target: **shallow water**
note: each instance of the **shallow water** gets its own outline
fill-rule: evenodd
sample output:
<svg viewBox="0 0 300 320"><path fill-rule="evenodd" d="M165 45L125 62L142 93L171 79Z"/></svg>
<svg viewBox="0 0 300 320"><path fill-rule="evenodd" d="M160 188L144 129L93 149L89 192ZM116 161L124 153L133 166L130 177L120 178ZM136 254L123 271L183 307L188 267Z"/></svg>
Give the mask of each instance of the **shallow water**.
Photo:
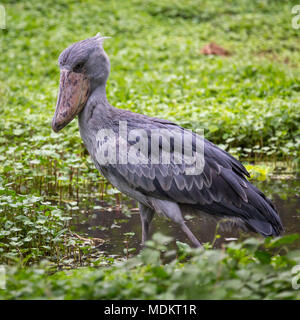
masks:
<svg viewBox="0 0 300 320"><path fill-rule="evenodd" d="M117 210L114 200L111 206L104 201L95 200L91 198L86 205L86 209L73 214L73 227L76 232L89 237L105 239L105 243L99 246L99 250L103 251L108 254L114 254L120 256L124 256L127 244L123 242L127 239L129 248L136 248L135 252L140 251L141 233L141 224L136 201L126 199L121 204L126 204L126 210ZM296 233L300 233L300 180L270 180L263 182L254 182L265 194L273 200L282 220L285 230L285 234ZM187 221L187 224L202 244L208 242L212 243L216 233L216 222L212 220L208 220L202 217L194 216ZM190 244L185 235L177 225L171 221L155 216L150 229L151 234L158 232L171 236L175 239ZM225 224L222 231L220 227L217 232L220 236L214 243L214 247L219 247L225 242L250 235L241 234L237 229ZM129 237L124 234L130 232L135 234ZM300 247L300 240L294 246Z"/></svg>

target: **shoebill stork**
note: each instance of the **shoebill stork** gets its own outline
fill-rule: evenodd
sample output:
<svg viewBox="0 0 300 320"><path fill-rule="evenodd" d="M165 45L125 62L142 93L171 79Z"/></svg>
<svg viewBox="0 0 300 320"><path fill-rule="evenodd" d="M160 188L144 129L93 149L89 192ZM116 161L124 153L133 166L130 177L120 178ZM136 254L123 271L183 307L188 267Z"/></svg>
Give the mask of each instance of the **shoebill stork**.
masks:
<svg viewBox="0 0 300 320"><path fill-rule="evenodd" d="M53 131L58 132L77 116L82 139L96 167L105 178L115 187L138 202L142 226L142 246L149 237L149 227L155 213L161 216L168 218L177 223L196 247L201 247L200 243L185 223L183 216L188 212L199 214L207 214L217 219L226 218L233 221L240 227L249 231L253 231L265 236L277 236L284 230L278 214L272 202L259 190L246 179L250 176L245 168L238 160L209 141L190 131L172 122L116 108L110 105L106 96L106 84L110 70L110 64L109 59L103 48L103 37L97 36L72 44L59 55L60 79L60 86L56 109L52 123ZM196 139L202 139L204 152L203 171L188 175L186 169L188 165L183 161L175 161L171 154L175 152L174 139L170 139L170 163L163 163L162 161L152 162L149 155L146 163L132 161L127 163L119 161L99 161L97 155L98 150L103 146L97 138L97 133L103 129L115 133L119 133L119 126L121 122L127 124L127 132L138 129L146 133L146 140L151 138L152 132L158 129L187 135L191 137L190 142L194 151ZM128 150L139 140L131 141L128 134ZM151 142L146 150L151 151ZM158 148L162 148L161 139ZM121 143L116 139L116 144Z"/></svg>

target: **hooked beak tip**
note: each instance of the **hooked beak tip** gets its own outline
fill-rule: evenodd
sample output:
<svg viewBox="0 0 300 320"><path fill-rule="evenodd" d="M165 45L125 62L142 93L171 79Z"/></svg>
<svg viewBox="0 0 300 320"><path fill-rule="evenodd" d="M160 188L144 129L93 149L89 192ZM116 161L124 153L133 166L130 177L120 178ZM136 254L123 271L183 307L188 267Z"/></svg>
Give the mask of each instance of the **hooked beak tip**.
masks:
<svg viewBox="0 0 300 320"><path fill-rule="evenodd" d="M60 132L59 131L59 129L54 126L52 126L53 131L56 133Z"/></svg>
<svg viewBox="0 0 300 320"><path fill-rule="evenodd" d="M65 126L61 124L59 124L61 125L57 124L55 116L52 121L52 125L50 126L52 126L52 130L57 133Z"/></svg>

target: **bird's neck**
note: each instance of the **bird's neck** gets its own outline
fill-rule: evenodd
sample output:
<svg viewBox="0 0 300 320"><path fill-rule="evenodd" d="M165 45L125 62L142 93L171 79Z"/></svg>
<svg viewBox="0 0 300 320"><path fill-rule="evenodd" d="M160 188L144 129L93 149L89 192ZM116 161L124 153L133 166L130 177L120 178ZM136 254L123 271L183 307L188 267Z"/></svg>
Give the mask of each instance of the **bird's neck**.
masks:
<svg viewBox="0 0 300 320"><path fill-rule="evenodd" d="M95 88L91 94L85 106L82 111L79 115L79 121L80 125L86 126L86 125L94 123L95 119L100 120L101 118L104 120L109 119L114 108L110 105L107 99L106 95L106 91L105 84L104 84ZM106 125L106 121L104 121L103 125ZM98 124L101 125L101 123Z"/></svg>
<svg viewBox="0 0 300 320"><path fill-rule="evenodd" d="M106 128L110 128L113 119L114 113L114 109L109 103L106 96L105 84L94 89L88 100L86 105L83 109L78 116L78 120L80 133L83 140L90 154L92 152L91 148L93 147L95 138L97 133L100 129Z"/></svg>
<svg viewBox="0 0 300 320"><path fill-rule="evenodd" d="M97 104L105 106L105 105L109 105L106 95L106 87L105 83L96 87L91 94L88 100L87 105L88 107L88 104Z"/></svg>

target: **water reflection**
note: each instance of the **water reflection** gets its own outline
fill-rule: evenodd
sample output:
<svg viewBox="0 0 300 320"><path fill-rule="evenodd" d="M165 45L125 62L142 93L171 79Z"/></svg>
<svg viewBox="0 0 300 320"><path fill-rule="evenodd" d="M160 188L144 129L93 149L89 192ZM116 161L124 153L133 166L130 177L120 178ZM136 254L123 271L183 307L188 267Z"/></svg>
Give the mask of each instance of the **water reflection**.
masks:
<svg viewBox="0 0 300 320"><path fill-rule="evenodd" d="M84 210L83 214L73 214L73 224L76 231L84 234L90 237L106 239L106 242L99 249L111 254L124 255L125 239L124 233L134 232L134 236L129 239L129 248L136 248L138 253L140 248L141 234L141 224L136 202L132 200L128 200L121 202L126 205L127 209L118 210L108 204L104 201L94 201L91 205L92 210ZM300 180L269 180L265 182L256 182L255 185L261 189L267 196L272 198L280 214L285 230L285 234L294 233L300 233ZM186 221L188 225L201 242L212 242L215 236L216 230L216 221L195 216ZM151 233L158 232L171 236L177 240L188 243L189 242L185 235L178 226L174 223L156 216L151 226ZM250 236L241 233L236 229L227 224L223 224L223 228L218 230L218 233L221 237L215 241L215 247L220 247L222 243L236 238ZM300 241L294 245L300 247ZM130 212L130 217L127 213Z"/></svg>

